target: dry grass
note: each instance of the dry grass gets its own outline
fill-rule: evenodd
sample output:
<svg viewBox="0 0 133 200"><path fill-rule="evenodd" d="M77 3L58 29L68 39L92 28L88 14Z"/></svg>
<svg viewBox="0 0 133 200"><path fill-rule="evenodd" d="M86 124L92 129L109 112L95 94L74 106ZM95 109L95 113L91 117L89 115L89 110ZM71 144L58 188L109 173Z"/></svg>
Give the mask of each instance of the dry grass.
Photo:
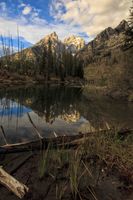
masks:
<svg viewBox="0 0 133 200"><path fill-rule="evenodd" d="M47 173L52 177L56 184L56 199L62 199L67 193L67 192L71 193L71 199L84 199L82 195L83 195L82 191L86 188L89 194L93 199L97 199L97 195L95 193L94 189L99 183L101 172L106 165L107 171L111 171L114 167L121 173L131 178L133 174L131 170L133 165L133 136L132 134L123 139L116 133L113 130L112 132L98 133L91 134L88 138L84 138L84 142L75 150L61 148L63 149L51 150L49 147L44 153L39 166L39 177L43 177ZM57 181L59 178L63 177L64 182L61 183ZM93 163L97 163L96 165Z"/></svg>

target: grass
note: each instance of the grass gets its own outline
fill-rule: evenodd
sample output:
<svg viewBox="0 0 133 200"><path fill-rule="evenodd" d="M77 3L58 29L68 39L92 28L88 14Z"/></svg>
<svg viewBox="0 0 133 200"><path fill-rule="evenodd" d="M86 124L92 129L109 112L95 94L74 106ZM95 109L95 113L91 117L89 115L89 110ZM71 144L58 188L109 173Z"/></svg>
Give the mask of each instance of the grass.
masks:
<svg viewBox="0 0 133 200"><path fill-rule="evenodd" d="M129 102L133 102L133 92L131 92L130 96L129 94L128 100Z"/></svg>
<svg viewBox="0 0 133 200"><path fill-rule="evenodd" d="M44 174L45 176L47 172L48 174L48 170L50 163L50 154L49 156L50 152L49 150L50 146L48 146L47 150L43 152L41 152L41 157L39 167L39 177L41 180L44 176Z"/></svg>
<svg viewBox="0 0 133 200"><path fill-rule="evenodd" d="M74 199L76 199L78 194L80 195L79 188L80 178L81 180L82 175L80 175L81 171L81 165L80 160L81 162L81 157L80 157L81 155L79 153L80 149L77 149L72 156L70 162L69 171L70 185L72 193Z"/></svg>
<svg viewBox="0 0 133 200"><path fill-rule="evenodd" d="M71 199L84 199L83 194L83 190L87 189L86 190L88 196L89 195L94 199L98 199L95 190L101 178L102 171L106 165L107 171L111 171L115 166L118 171L122 174L131 178L133 174L131 170L133 165L133 135L129 134L124 140L120 138L118 134L113 129L113 131L101 133L94 133L89 136L89 138L84 138L84 142L80 145L79 145L77 149L67 149L63 148L55 150L48 148L43 154L43 158L42 156L39 168L39 177L43 178L44 174L48 173L54 180L56 184L56 199L63 199L66 194L71 194ZM61 179L64 182L60 182Z"/></svg>

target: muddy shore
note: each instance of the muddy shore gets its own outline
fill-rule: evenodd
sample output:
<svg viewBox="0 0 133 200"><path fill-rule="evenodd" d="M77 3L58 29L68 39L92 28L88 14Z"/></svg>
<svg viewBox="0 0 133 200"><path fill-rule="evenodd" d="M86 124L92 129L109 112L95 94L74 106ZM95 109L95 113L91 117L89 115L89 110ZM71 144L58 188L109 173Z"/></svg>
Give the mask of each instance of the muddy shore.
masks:
<svg viewBox="0 0 133 200"><path fill-rule="evenodd" d="M132 155L132 141L131 143L132 134L125 136L127 137L121 138L119 134L118 137L111 135L105 134L93 134L81 145L76 148L66 149L64 147L60 149L54 149L49 147L45 150L34 151L18 153L4 154L0 154L0 164L3 168L5 170L18 180L29 188L29 191L22 200L54 200L58 199L73 200L79 199L88 200L133 200L133 186ZM4 187L0 185L0 200L18 200L18 198Z"/></svg>
<svg viewBox="0 0 133 200"><path fill-rule="evenodd" d="M61 167L57 165L56 167L56 171L51 171L52 174L46 173L43 178L39 178L39 163L41 158L41 154L35 154L30 157L31 158L12 175L18 180L27 185L30 189L29 193L22 200L41 200L45 199L50 200L60 199L57 193L57 184L61 192L61 187L65 188L66 184L68 184L68 188L65 191L62 199L73 199L69 183L69 180L67 176L67 171L70 164L66 163ZM94 183L96 179L90 179L90 185L83 185L85 184L80 185L80 193L83 199L95 199L91 193L87 188L88 187L93 191L97 199L102 200L114 199L115 200L131 200L133 197L132 189L129 181L125 179L125 177L119 174L116 168L111 170L107 169L106 164L105 166L103 162L102 171L97 185ZM8 160L8 164L4 168L9 171L14 168L21 159L28 155L23 153L21 154L16 154L9 156L7 155L8 159L3 159L3 163ZM10 199L11 200L18 200L18 198L10 192L4 187L0 186L0 200ZM93 173L94 177L98 175L95 172L99 170L99 165L97 157L93 157L95 158L90 159L92 170L94 167L96 171ZM80 199L78 195L76 199ZM15 156L17 158L14 160Z"/></svg>

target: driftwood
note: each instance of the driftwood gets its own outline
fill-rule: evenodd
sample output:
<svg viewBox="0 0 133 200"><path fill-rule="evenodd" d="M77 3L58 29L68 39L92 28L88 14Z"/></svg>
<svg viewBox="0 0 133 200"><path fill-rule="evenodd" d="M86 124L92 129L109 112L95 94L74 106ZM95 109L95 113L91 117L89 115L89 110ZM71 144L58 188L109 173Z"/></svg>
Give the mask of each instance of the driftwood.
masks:
<svg viewBox="0 0 133 200"><path fill-rule="evenodd" d="M12 191L15 195L21 199L24 197L27 192L28 192L29 188L25 185L16 180L15 178L10 175L0 167L0 184L6 187L8 190Z"/></svg>
<svg viewBox="0 0 133 200"><path fill-rule="evenodd" d="M53 138L42 138L41 140L42 146L41 144L41 149L53 148L63 148L61 147L68 148L74 148L81 144L92 134L100 133L98 134L106 133L110 133L115 130L111 129L109 130L102 130L95 132L84 133L77 134L79 135L63 136L57 136ZM28 142L12 144L8 144L1 147L0 148L0 154L4 153L12 153L28 151L33 151L40 150L40 139L38 140L36 140ZM130 130L131 132L133 131L131 130ZM118 133L119 135L119 132Z"/></svg>
<svg viewBox="0 0 133 200"><path fill-rule="evenodd" d="M77 135L65 136L59 136L52 138L45 138L41 139L43 149L47 149L48 147L53 148L63 148L61 147L68 148L73 148L80 144L80 140L81 141L85 140L83 139L88 137L92 134L94 134L97 132L90 132L88 133L84 133L86 134L81 133ZM0 148L0 153L12 153L28 151L33 151L40 150L40 139L38 140L36 140L28 142L12 144L8 144L1 147ZM102 130L98 132L100 133L104 133L105 131L106 130Z"/></svg>

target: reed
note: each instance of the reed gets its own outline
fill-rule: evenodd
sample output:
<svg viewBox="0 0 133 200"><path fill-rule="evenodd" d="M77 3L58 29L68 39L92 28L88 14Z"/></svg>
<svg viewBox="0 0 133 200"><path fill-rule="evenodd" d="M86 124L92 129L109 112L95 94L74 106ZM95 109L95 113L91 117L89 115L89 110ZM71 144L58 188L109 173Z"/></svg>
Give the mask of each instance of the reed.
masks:
<svg viewBox="0 0 133 200"><path fill-rule="evenodd" d="M79 155L79 148L75 153L74 151L74 155L72 155L70 163L69 172L70 181L70 185L72 193L74 199L76 199L78 194L80 195L79 189L80 175L80 164L81 158L80 156L82 155Z"/></svg>
<svg viewBox="0 0 133 200"><path fill-rule="evenodd" d="M43 152L39 168L39 177L41 178L45 177L45 173L54 180L55 184L56 199L63 199L67 194L71 195L71 199L84 199L84 195L88 195L88 197L98 200L97 193L96 195L95 189L100 183L100 182L105 165L108 170L112 169L114 165L118 167L118 170L123 170L127 173L128 170L132 168L133 163L132 154L133 156L132 143L133 139L131 135L127 137L124 141L120 139L115 131L109 132L108 131L101 134L101 132L92 134L91 133L90 137L84 138L84 143L83 140L80 146L76 149L66 149L63 147L59 149L53 150L51 145L47 150ZM84 189L86 194L83 193Z"/></svg>
<svg viewBox="0 0 133 200"><path fill-rule="evenodd" d="M48 173L50 165L50 144L45 152L43 150L41 153L41 157L39 165L39 178L42 179L46 174L47 173Z"/></svg>

